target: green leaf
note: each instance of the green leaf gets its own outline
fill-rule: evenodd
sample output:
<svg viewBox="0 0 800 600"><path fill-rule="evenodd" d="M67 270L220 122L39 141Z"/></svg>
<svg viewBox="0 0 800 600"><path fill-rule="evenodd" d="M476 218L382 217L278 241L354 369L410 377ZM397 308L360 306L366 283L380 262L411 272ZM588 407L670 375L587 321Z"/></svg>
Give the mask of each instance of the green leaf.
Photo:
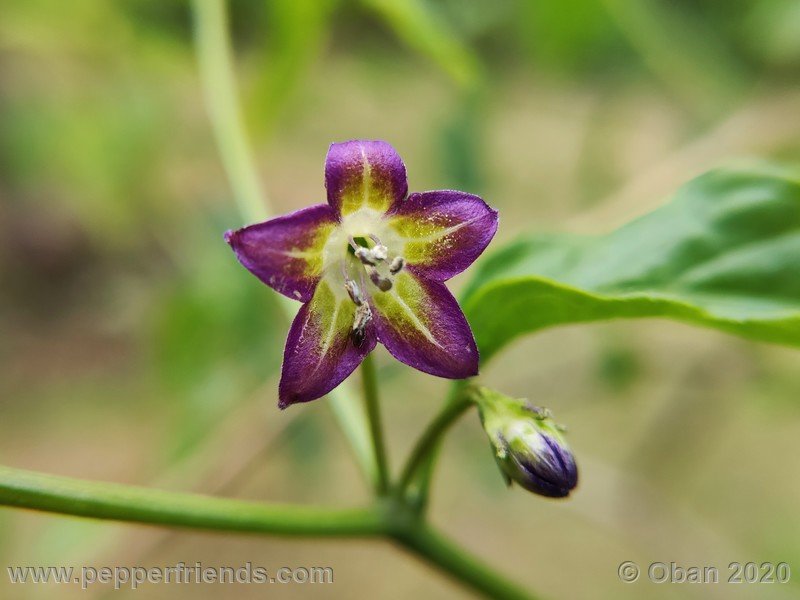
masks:
<svg viewBox="0 0 800 600"><path fill-rule="evenodd" d="M800 181L795 174L764 167L748 170L714 170L683 186L670 203L606 235L597 237L539 236L519 240L487 257L466 291L463 306L474 331L484 362L517 336L555 325L619 318L665 317L727 331L748 338L800 347Z"/></svg>

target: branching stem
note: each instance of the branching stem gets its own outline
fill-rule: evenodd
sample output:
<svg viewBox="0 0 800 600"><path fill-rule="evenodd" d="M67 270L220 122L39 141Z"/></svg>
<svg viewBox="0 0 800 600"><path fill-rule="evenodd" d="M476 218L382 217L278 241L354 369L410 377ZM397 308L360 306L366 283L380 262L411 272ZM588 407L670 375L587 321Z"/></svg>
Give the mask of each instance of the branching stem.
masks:
<svg viewBox="0 0 800 600"><path fill-rule="evenodd" d="M216 531L293 536L340 537L387 537L396 541L403 547L456 579L491 598L502 599L529 598L521 590L417 519L404 505L391 499L376 502L373 507L342 509L269 504L158 490L112 483L87 481L0 466L0 505L90 518Z"/></svg>

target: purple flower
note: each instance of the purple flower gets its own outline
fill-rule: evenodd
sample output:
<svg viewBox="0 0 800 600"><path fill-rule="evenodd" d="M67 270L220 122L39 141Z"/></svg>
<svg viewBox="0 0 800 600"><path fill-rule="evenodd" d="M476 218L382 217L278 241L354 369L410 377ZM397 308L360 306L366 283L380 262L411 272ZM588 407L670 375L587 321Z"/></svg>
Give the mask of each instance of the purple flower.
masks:
<svg viewBox="0 0 800 600"><path fill-rule="evenodd" d="M317 399L339 385L380 341L396 359L426 373L456 380L478 373L478 352L473 335L460 307L443 282L464 270L480 255L497 231L498 214L476 195L447 190L407 194L406 167L392 146L385 142L356 140L331 145L326 159L325 178L328 202L225 234L239 261L263 282L284 295L304 303L291 326L285 348L279 392L279 407Z"/></svg>

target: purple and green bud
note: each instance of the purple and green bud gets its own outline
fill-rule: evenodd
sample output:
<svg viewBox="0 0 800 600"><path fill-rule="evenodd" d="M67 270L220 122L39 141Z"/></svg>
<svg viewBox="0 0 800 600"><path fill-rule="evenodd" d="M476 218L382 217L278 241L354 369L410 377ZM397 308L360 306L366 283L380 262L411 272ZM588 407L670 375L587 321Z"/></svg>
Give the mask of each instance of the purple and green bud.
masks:
<svg viewBox="0 0 800 600"><path fill-rule="evenodd" d="M553 421L549 410L532 405L528 400L511 398L487 388L478 388L474 395L484 428L492 444L496 460L510 486L512 480L527 490L543 496L558 498L568 496L577 485L578 477L577 467L572 453L564 438L564 428Z"/></svg>

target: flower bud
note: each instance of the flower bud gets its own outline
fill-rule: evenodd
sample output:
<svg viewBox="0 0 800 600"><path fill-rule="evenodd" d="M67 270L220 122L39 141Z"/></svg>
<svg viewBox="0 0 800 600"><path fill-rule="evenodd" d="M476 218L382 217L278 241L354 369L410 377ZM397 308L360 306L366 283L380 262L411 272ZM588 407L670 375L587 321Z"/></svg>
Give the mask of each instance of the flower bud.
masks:
<svg viewBox="0 0 800 600"><path fill-rule="evenodd" d="M492 443L496 459L509 485L514 482L531 492L548 497L567 497L577 484L578 476L576 463L563 435L563 428L554 422L549 411L532 405L527 400L510 398L487 388L481 388L476 391L475 398L478 405L483 426Z"/></svg>

